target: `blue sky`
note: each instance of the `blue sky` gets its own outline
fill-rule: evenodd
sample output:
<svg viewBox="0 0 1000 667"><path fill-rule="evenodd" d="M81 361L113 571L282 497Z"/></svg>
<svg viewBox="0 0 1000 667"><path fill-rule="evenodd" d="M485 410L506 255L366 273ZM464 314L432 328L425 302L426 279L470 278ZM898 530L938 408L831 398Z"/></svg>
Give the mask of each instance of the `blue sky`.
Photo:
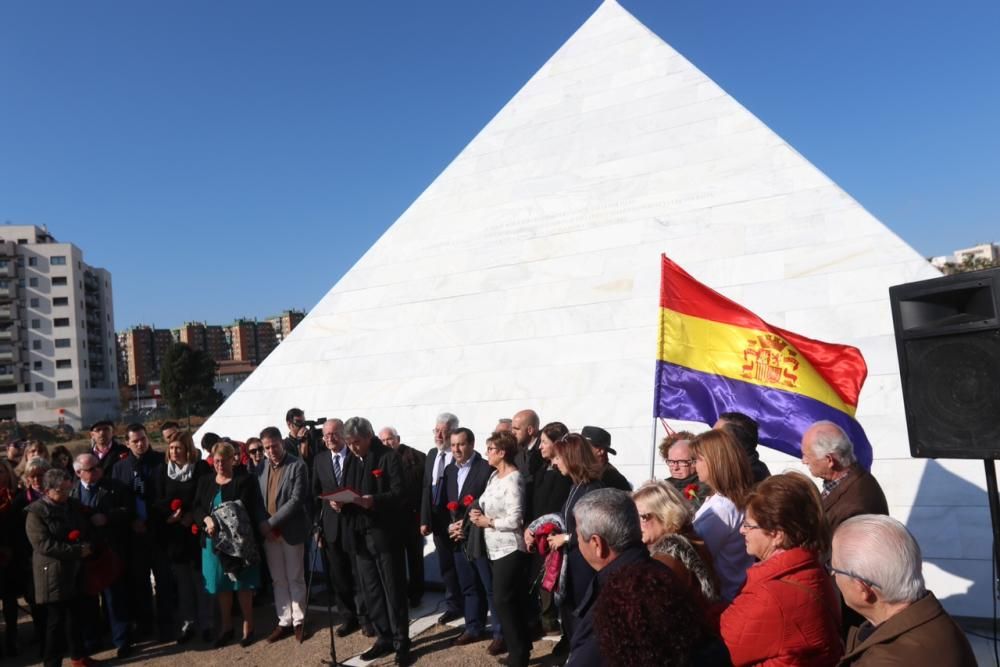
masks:
<svg viewBox="0 0 1000 667"><path fill-rule="evenodd" d="M3 1L0 5L0 222L47 225L56 238L81 246L89 263L108 268L114 275L117 329L143 322L173 327L188 319L220 322L313 306L599 4L598 0L437 0L264 2L253 0ZM920 252L928 256L1000 238L1000 131L999 2L806 1L622 0L623 5L722 86Z"/></svg>

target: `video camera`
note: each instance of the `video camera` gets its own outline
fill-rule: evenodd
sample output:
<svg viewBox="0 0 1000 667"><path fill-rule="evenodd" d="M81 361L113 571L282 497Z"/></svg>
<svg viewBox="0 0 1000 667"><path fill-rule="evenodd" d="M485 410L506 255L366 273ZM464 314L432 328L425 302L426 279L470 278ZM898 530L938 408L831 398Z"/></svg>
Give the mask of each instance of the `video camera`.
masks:
<svg viewBox="0 0 1000 667"><path fill-rule="evenodd" d="M322 417L312 420L305 420L303 423L306 427L315 428L324 424L327 419L328 418Z"/></svg>

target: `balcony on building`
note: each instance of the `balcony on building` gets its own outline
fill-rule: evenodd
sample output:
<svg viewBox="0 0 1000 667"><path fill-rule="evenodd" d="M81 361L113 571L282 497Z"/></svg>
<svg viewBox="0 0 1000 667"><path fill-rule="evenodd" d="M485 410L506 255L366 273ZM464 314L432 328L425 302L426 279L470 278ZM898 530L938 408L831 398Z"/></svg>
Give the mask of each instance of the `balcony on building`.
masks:
<svg viewBox="0 0 1000 667"><path fill-rule="evenodd" d="M18 362L20 357L18 348L14 345L10 344L0 344L0 364L12 364Z"/></svg>
<svg viewBox="0 0 1000 667"><path fill-rule="evenodd" d="M10 321L15 319L17 314L17 308L12 304L0 304L0 322Z"/></svg>

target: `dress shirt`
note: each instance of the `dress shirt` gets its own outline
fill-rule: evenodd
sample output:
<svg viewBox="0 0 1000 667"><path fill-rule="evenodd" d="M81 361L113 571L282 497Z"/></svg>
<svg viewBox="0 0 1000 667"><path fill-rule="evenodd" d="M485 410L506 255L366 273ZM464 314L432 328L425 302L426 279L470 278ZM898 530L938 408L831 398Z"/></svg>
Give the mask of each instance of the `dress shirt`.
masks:
<svg viewBox="0 0 1000 667"><path fill-rule="evenodd" d="M464 484L467 477L471 469L471 467L476 458L475 456L471 456L464 464L456 464L457 472L457 489L459 497L461 497Z"/></svg>
<svg viewBox="0 0 1000 667"><path fill-rule="evenodd" d="M342 447L338 452L331 452L331 465L338 485L343 486L344 478L344 473L346 461L346 454L347 452L346 447ZM339 463L340 475L339 479L336 479L337 475L336 474L337 467L336 463Z"/></svg>

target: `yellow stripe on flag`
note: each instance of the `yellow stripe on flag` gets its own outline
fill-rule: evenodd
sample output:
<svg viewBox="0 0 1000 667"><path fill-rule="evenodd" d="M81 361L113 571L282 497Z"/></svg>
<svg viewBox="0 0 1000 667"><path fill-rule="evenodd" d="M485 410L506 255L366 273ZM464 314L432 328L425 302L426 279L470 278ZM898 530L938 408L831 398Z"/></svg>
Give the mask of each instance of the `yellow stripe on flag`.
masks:
<svg viewBox="0 0 1000 667"><path fill-rule="evenodd" d="M845 403L802 354L783 338L773 333L717 322L679 313L662 307L660 317L659 360L695 370L761 386L779 389L809 397L853 416L856 408Z"/></svg>

